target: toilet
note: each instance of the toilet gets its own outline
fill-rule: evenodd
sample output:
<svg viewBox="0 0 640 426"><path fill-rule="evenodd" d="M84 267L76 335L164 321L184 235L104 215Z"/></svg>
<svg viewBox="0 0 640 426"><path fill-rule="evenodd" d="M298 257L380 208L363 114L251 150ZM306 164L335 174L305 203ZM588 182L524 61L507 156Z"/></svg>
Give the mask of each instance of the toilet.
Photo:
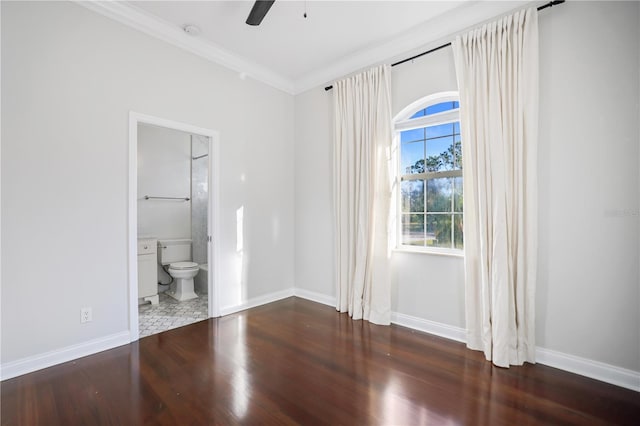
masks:
<svg viewBox="0 0 640 426"><path fill-rule="evenodd" d="M194 290L194 277L199 273L199 265L191 260L191 253L192 239L163 239L158 241L158 262L163 266L168 266L168 272L174 280L169 290L165 291L168 295L179 301L184 301L193 299L198 297Z"/></svg>

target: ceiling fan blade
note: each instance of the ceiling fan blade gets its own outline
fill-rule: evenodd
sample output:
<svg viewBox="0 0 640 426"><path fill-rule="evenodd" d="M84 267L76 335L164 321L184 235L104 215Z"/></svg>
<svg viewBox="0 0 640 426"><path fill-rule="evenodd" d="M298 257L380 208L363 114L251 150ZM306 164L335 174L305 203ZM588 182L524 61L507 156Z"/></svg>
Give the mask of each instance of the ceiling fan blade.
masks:
<svg viewBox="0 0 640 426"><path fill-rule="evenodd" d="M275 1L276 0L256 0L254 4L246 21L246 24L254 26L260 25L265 16Z"/></svg>

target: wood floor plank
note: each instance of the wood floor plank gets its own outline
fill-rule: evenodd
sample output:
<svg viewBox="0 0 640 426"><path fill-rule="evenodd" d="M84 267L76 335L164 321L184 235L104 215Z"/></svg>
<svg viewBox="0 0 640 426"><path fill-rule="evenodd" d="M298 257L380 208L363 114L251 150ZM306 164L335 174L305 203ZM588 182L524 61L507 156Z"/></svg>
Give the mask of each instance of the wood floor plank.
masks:
<svg viewBox="0 0 640 426"><path fill-rule="evenodd" d="M398 326L383 327L351 319L329 307L297 298L291 298L217 319L212 319L144 338L138 342L2 382L0 419L2 425L221 425L244 424L277 425L405 425L438 424L475 425L568 424L588 425L609 424L631 425L640 423L640 394L632 391L541 365L527 365L507 369L497 368L485 360L482 353L468 350L463 344Z"/></svg>

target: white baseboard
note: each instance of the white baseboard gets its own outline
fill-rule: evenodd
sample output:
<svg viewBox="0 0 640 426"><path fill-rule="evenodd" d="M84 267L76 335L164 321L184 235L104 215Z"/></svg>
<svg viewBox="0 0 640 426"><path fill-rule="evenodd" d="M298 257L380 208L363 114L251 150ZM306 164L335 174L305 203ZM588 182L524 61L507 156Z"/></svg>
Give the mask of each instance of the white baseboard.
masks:
<svg viewBox="0 0 640 426"><path fill-rule="evenodd" d="M536 362L542 364L584 376L629 389L640 392L640 372L633 371L608 364L563 353L539 347L536 347Z"/></svg>
<svg viewBox="0 0 640 426"><path fill-rule="evenodd" d="M466 334L465 329L431 321L416 317L395 312L391 312L391 322L395 324L453 340L462 342L466 342ZM334 307L336 306L336 297L299 288L294 288L294 296Z"/></svg>
<svg viewBox="0 0 640 426"><path fill-rule="evenodd" d="M253 298L246 301L240 304L232 306L224 307L220 309L220 315L223 316L231 314L280 300L290 297L294 296L294 288L284 290L280 291L271 293Z"/></svg>
<svg viewBox="0 0 640 426"><path fill-rule="evenodd" d="M86 356L90 355L130 343L130 331L125 331L119 333L95 339L89 341L10 362L6 363L0 365L0 380L5 380L29 373ZM294 295L294 289L290 288L282 291L272 293L251 299L242 304L231 307L223 308L220 315L226 315L262 305L286 298Z"/></svg>
<svg viewBox="0 0 640 426"><path fill-rule="evenodd" d="M466 343L466 330L462 328L457 327L424 319L408 315L395 312L392 312L391 317L391 322L398 325L410 328L456 341Z"/></svg>
<svg viewBox="0 0 640 426"><path fill-rule="evenodd" d="M294 288L294 296L302 298L319 303L330 306L335 307L336 305L336 298L332 296L328 296L324 294L298 288Z"/></svg>
<svg viewBox="0 0 640 426"><path fill-rule="evenodd" d="M0 379L5 380L42 369L107 350L130 343L130 339L129 330L118 333L59 349L13 361L5 363L0 366Z"/></svg>
<svg viewBox="0 0 640 426"><path fill-rule="evenodd" d="M125 331L60 349L6 363L0 365L0 380L5 380L52 366L130 343L129 331ZM538 363L640 392L640 372L630 370L544 348L536 347L536 359ZM250 299L243 303L235 306L223 308L220 315L227 315L294 296L299 297L330 306L335 306L335 297L297 288L292 288ZM460 342L466 342L466 334L465 329L420 318L392 311L391 319L392 323Z"/></svg>
<svg viewBox="0 0 640 426"><path fill-rule="evenodd" d="M536 347L536 362L545 365L636 391L640 392L640 372L625 369L608 364L579 357L539 347ZM460 342L466 343L466 329L432 321L392 311L391 322L395 324ZM295 287L293 295L327 305L335 306L335 297L309 291Z"/></svg>

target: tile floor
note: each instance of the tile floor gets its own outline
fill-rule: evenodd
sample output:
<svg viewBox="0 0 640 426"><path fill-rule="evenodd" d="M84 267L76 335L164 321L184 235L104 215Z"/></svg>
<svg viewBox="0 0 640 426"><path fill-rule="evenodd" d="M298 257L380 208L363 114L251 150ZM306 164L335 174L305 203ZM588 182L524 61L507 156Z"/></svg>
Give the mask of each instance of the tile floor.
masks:
<svg viewBox="0 0 640 426"><path fill-rule="evenodd" d="M163 293L159 293L159 304L154 306L148 303L139 306L139 334L140 338L207 319L208 315L208 300L206 294L202 295L196 299L180 302Z"/></svg>

